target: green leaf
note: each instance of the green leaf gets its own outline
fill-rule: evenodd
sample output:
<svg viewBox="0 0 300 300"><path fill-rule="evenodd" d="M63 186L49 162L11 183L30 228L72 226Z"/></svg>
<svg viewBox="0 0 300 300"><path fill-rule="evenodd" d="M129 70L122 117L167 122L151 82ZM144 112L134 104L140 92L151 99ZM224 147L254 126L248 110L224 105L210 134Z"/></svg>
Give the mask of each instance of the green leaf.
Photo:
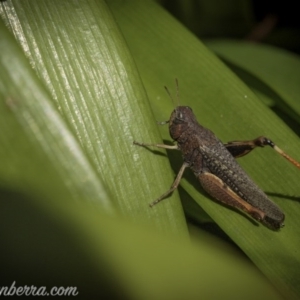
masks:
<svg viewBox="0 0 300 300"><path fill-rule="evenodd" d="M238 69L251 75L256 81L246 79L246 83L252 87L272 98L276 104L280 108L300 123L300 105L298 99L300 91L298 80L300 73L300 58L296 55L289 52L272 47L234 41L210 41L206 44L223 59L232 64ZM259 87L256 82L260 83Z"/></svg>
<svg viewBox="0 0 300 300"><path fill-rule="evenodd" d="M197 116L200 123L209 128L223 141L236 140L245 140L264 135L269 137L292 156L299 159L299 139L276 115L262 104L248 87L229 70L204 46L193 36L187 32L181 25L176 23L157 7L149 4L147 7L137 1L131 1L124 3L112 1L110 6L134 57L148 93L155 114L158 118L167 119L172 109L172 105L159 86L166 84L172 87L172 78L179 78L180 86L181 104L191 106ZM196 180L188 174L182 184L187 191L240 247L286 297L297 297L300 293L300 285L293 280L299 276L299 257L297 249L299 249L299 234L298 201L292 201L299 193L298 183L300 176L299 171L280 157L270 149L259 150L240 161L242 165L253 180L259 184L283 210L286 215L286 226L281 232L273 232L261 225L257 226L241 214L208 200ZM167 130L162 131L164 139L168 138ZM166 100L162 101L163 96Z"/></svg>
<svg viewBox="0 0 300 300"><path fill-rule="evenodd" d="M187 295L189 299L212 295L218 298L274 298L278 295L259 274L258 270L240 269L241 260L235 254L227 265L228 257L220 254L203 235L200 248L190 249L186 224L177 192L168 199L151 209L146 205L167 190L174 176L164 152L153 153L132 145L132 141L162 142L155 120L167 120L173 107L163 88L165 84L174 91L174 78L179 77L181 98L180 103L192 106L201 123L210 128L224 140L249 138L264 134L271 136L280 145L289 141L289 154L297 156L298 139L274 114L264 107L248 88L193 36L152 1L112 1L108 3L114 18L103 1L86 1L13 1L1 2L1 16L15 36L37 76L33 72L19 50L10 51L16 47L3 27L1 39L6 73L1 74L2 110L10 110L11 117L2 140L8 145L13 139L13 131L18 131L21 149L5 147L1 156L8 159L4 166L12 165L21 183L29 171L30 175L25 185L30 184L29 210L56 222L73 240L63 248L68 253L75 247L79 252L84 248L83 258L96 264L93 273L112 274L106 278L113 286L121 286L127 296L138 299L177 299ZM274 200L285 209L287 217L286 228L279 233L272 232L262 226L256 226L242 215L216 204L207 198L192 174L188 173L182 185L188 193L214 219L273 282L285 297L296 298L300 288L291 280L297 277L297 234L296 203L278 197ZM264 190L284 194L297 192L296 182L299 174L271 151L264 150L245 159L245 168ZM22 240L14 245L13 235L28 237L28 252L42 241L29 233L43 224L43 220L34 220L28 228L13 215L22 207L18 203L22 189L2 170L1 179L17 196L17 200L4 221L3 228L18 224L20 229L6 236L7 245L18 250L13 257L19 257L23 267L25 261L36 262L34 252L22 260ZM271 168L258 173L257 166L262 166L266 156ZM280 175L285 170L292 180L282 185ZM112 206L121 212L122 217L106 215ZM100 198L106 201L95 210L86 204L90 202L101 202ZM54 246L60 242L52 238L48 252L55 256ZM24 99L26 110L17 111L18 99ZM143 228L145 224L156 231L165 233L163 237ZM21 68L9 68L7 62L16 60ZM161 128L163 139L169 139L167 128ZM31 149L35 149L29 157L21 148ZM56 273L50 262L43 271L51 270ZM102 192L97 199L97 186ZM258 123L252 116L261 116ZM8 262L13 261L8 251ZM7 94L7 89L17 94ZM13 45L6 47L6 42Z"/></svg>
<svg viewBox="0 0 300 300"><path fill-rule="evenodd" d="M51 200L60 201L71 201L75 203L79 198L95 204L108 212L112 212L113 208L106 189L86 157L78 143L52 104L49 95L32 70L27 60L1 22L0 27L1 40L0 47L1 55L0 62L1 70L0 93L1 100L0 119L1 132L0 136L1 144L0 153L1 165L0 174L2 191L13 189L29 195L46 197L47 201ZM81 174L80 178L77 174Z"/></svg>
<svg viewBox="0 0 300 300"><path fill-rule="evenodd" d="M5 246L1 253L1 262L2 270L7 270L4 281L1 277L1 292L4 293L2 286L11 286L14 280L16 288L24 285L45 286L50 294L51 287L58 287L62 293L64 288L75 287L80 299L179 299L199 299L199 295L205 299L230 299L234 297L246 299L280 299L261 273L234 248L214 240L214 248L208 243L207 234L196 232L201 238L201 243L180 243L177 238L167 238L151 230L131 224L121 218L113 218L96 210L82 202L71 206L66 202L60 202L41 204L25 198L14 198L10 197L1 205L0 216L0 225L6 225L7 229L1 236ZM15 217L14 223L8 222L12 213ZM256 287L248 291L249 285Z"/></svg>
<svg viewBox="0 0 300 300"><path fill-rule="evenodd" d="M153 120L144 90L132 59L111 15L104 2L91 1L84 5L74 2L63 2L53 5L46 1L41 2L37 5L32 2L17 2L13 5L3 4L7 15L14 15L14 19L8 17L7 21L39 77L40 83L46 86L52 97L52 102L68 124L86 156L92 163L94 170L113 194L111 205L117 206L125 217L146 222L156 223L158 230L186 236L187 230L182 209L178 201L175 209L166 209L173 204L167 203L164 209L150 214L148 205L172 179L166 159L154 157L149 159L147 153L133 145L133 141L143 139L154 140L159 138L156 124ZM144 159L148 160L148 173L144 171ZM151 176L161 167L165 170L155 176ZM151 186L141 185L141 178ZM145 127L151 129L145 133ZM69 10L75 12L66 14Z"/></svg>

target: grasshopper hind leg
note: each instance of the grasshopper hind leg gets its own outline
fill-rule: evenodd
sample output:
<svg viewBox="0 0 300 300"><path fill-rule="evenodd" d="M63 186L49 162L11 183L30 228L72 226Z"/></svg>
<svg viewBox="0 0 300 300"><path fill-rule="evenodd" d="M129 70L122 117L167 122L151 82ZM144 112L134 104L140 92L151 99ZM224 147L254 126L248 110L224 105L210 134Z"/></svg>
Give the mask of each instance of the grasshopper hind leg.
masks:
<svg viewBox="0 0 300 300"><path fill-rule="evenodd" d="M262 147L269 146L271 147L278 153L298 168L300 169L300 163L291 157L287 154L274 143L273 141L266 137L262 136L252 140L242 141L232 141L225 144L224 145L231 154L236 158L246 155L256 148L258 147Z"/></svg>
<svg viewBox="0 0 300 300"><path fill-rule="evenodd" d="M277 217L279 218L274 219L268 216L262 211L254 207L244 200L225 184L221 179L214 175L207 172L199 174L198 178L202 186L212 197L225 204L232 207L237 208L245 212L249 215L254 219L262 223L271 229L278 230L283 227L284 215Z"/></svg>

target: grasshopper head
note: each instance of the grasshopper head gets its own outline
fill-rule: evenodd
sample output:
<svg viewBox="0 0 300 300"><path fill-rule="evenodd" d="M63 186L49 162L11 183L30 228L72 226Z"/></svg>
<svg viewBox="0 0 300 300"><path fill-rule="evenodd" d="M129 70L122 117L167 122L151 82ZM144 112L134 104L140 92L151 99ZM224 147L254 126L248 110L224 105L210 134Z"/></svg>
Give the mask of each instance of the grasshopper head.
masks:
<svg viewBox="0 0 300 300"><path fill-rule="evenodd" d="M195 117L191 108L187 106L177 106L173 111L170 117L169 123L169 127L170 135L174 140L177 140L183 132L193 125L196 121L197 122Z"/></svg>

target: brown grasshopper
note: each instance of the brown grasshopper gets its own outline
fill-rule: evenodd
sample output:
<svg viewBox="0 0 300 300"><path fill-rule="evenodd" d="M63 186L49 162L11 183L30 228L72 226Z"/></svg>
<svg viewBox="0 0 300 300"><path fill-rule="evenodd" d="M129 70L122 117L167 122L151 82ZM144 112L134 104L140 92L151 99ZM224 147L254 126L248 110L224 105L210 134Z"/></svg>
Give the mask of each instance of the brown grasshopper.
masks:
<svg viewBox="0 0 300 300"><path fill-rule="evenodd" d="M224 144L215 136L213 132L199 124L191 108L187 106L177 106L173 111L168 121L159 123L164 124L169 123L169 129L170 135L177 145L155 144L149 144L134 142L135 145L144 146L154 146L160 148L181 150L184 162L177 176L170 189L149 205L152 207L173 192L178 186L186 168L190 167L206 192L219 201L229 206L237 208L244 211L256 220L262 223L271 229L277 230L284 226L285 215L277 205L270 200L267 196L249 177L236 161L235 158L244 156L257 147L270 146L288 160L300 169L300 164L285 153L273 143L270 139L261 136L253 140L245 141L234 141ZM178 83L176 79L177 91L177 99L178 97ZM173 100L167 88L165 87L172 100Z"/></svg>

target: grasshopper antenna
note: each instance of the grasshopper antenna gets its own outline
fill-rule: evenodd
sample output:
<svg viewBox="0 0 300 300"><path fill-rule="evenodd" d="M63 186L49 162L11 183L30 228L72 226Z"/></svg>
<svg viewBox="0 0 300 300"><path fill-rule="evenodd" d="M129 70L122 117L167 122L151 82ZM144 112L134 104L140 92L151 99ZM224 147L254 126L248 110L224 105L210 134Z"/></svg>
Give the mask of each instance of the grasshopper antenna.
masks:
<svg viewBox="0 0 300 300"><path fill-rule="evenodd" d="M164 87L169 96L172 101L174 108L176 107L175 102L169 90L165 85Z"/></svg>
<svg viewBox="0 0 300 300"><path fill-rule="evenodd" d="M176 88L176 94L177 106L179 106L179 85L178 80L179 79L175 78ZM166 86L164 86L166 91L167 91L168 94L171 99L174 106L176 109L176 105L174 100L170 92Z"/></svg>
<svg viewBox="0 0 300 300"><path fill-rule="evenodd" d="M177 77L175 80L176 84L176 91L177 105L178 107L180 104L179 98L180 100L179 95L179 85Z"/></svg>
<svg viewBox="0 0 300 300"><path fill-rule="evenodd" d="M177 78L175 79L176 85L176 97L178 104L179 107L179 87L178 80ZM164 87L169 96L172 101L174 108L176 108L176 105L174 99L171 94L169 90L165 85ZM169 123L169 119L168 121L158 122L156 123L160 125L164 125L168 123Z"/></svg>

